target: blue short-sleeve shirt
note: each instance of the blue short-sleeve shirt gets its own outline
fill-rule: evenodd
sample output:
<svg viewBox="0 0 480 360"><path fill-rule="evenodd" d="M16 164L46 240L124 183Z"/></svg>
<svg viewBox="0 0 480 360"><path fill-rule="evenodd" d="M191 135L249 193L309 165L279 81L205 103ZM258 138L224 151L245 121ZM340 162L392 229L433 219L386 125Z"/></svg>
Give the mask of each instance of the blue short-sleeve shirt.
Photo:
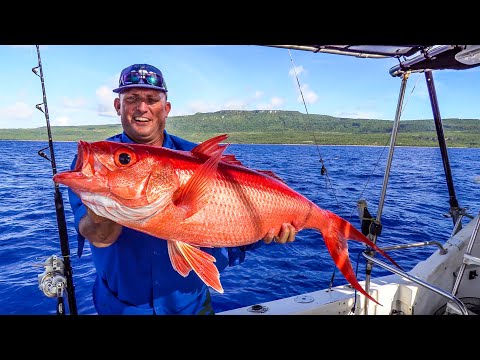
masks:
<svg viewBox="0 0 480 360"><path fill-rule="evenodd" d="M193 270L187 277L183 277L174 270L171 264L167 248L167 241L143 233L123 226L122 232L117 241L108 247L100 248L90 245L96 273L96 279L93 286L93 301L98 314L129 314L136 315L159 314L214 314L210 296L209 289ZM245 247L219 248L201 248L216 258L216 266L220 272L228 266L232 266L243 262L246 250L251 250L262 245L264 241L260 241ZM73 210L78 243L78 257L82 254L85 239L79 232L79 221L86 213L86 208L82 203L79 197L68 188L68 192L70 204ZM171 135L164 131L164 147L177 150L191 150L196 144L176 136ZM124 132L106 140L127 143L134 143ZM76 161L75 157L71 166L73 170Z"/></svg>

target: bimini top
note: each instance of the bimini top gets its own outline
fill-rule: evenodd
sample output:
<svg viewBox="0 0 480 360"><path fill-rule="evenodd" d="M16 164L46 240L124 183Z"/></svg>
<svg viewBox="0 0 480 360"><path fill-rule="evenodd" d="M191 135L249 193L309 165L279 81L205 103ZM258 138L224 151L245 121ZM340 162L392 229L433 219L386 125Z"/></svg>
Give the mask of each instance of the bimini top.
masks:
<svg viewBox="0 0 480 360"><path fill-rule="evenodd" d="M472 68L480 65L480 45L269 45L269 46L309 51L316 53L326 53L359 57L366 58L397 58L400 64L390 69L390 74L395 77L400 76L406 72L422 72L428 70L437 70L448 69L459 70Z"/></svg>

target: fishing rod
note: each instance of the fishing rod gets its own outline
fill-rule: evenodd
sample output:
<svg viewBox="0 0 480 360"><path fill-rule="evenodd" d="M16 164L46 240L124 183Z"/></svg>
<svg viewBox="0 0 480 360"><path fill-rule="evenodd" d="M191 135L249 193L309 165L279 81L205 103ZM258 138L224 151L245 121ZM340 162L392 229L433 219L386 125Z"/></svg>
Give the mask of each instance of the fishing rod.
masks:
<svg viewBox="0 0 480 360"><path fill-rule="evenodd" d="M65 315L65 311L63 295L66 290L70 314L77 315L77 308L73 280L68 237L63 200L58 184L54 182L54 187L55 191L54 196L57 222L60 240L60 245L63 258L63 261L55 255L48 258L44 263L45 271L39 277L39 287L47 297L57 297L57 315ZM40 77L43 95L43 102L36 105L37 109L44 113L47 127L49 146L37 151L40 156L50 161L53 175L57 173L52 136L51 131L42 66L39 45L36 45L38 60L38 66L32 68L32 72L36 75ZM50 154L50 158L42 151L49 148Z"/></svg>

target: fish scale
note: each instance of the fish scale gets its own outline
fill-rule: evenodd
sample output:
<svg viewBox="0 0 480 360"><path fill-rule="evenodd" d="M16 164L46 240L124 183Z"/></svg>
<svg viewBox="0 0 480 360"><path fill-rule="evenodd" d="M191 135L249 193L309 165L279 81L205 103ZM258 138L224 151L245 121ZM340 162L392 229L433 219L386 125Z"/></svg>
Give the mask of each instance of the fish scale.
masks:
<svg viewBox="0 0 480 360"><path fill-rule="evenodd" d="M209 202L206 206L179 226L178 233L183 233L181 237L184 241L191 237L198 238L198 244L202 246L211 246L218 247L248 245L265 236L269 229L274 228L279 232L282 223L297 220L300 224L302 219L307 217L306 213L311 208L311 204L306 204L297 196L279 191L274 193L265 185L259 186L257 176L253 176L243 179L239 178L227 180L219 174L219 178L215 182ZM274 178L265 181L278 182ZM261 181L264 176L260 176Z"/></svg>

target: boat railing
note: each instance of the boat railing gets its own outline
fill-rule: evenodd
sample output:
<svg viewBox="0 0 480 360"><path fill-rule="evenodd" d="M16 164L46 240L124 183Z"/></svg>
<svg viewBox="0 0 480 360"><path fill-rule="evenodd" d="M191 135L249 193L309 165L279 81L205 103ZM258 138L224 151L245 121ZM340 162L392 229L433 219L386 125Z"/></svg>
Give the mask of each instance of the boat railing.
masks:
<svg viewBox="0 0 480 360"><path fill-rule="evenodd" d="M423 246L436 245L440 250L440 254L442 254L443 255L447 253L447 250L443 247L441 243L437 241L428 241L424 242L420 242L407 244L396 245L392 246L382 247L381 250L386 251L395 250L414 247L419 247Z"/></svg>
<svg viewBox="0 0 480 360"><path fill-rule="evenodd" d="M426 282L419 278L407 273L369 255L362 251L362 255L368 260L398 275L406 278L411 281L431 290L440 295L450 300L453 305L454 303L462 315L467 315L469 314L468 310L464 304L454 295L443 290L433 285Z"/></svg>

